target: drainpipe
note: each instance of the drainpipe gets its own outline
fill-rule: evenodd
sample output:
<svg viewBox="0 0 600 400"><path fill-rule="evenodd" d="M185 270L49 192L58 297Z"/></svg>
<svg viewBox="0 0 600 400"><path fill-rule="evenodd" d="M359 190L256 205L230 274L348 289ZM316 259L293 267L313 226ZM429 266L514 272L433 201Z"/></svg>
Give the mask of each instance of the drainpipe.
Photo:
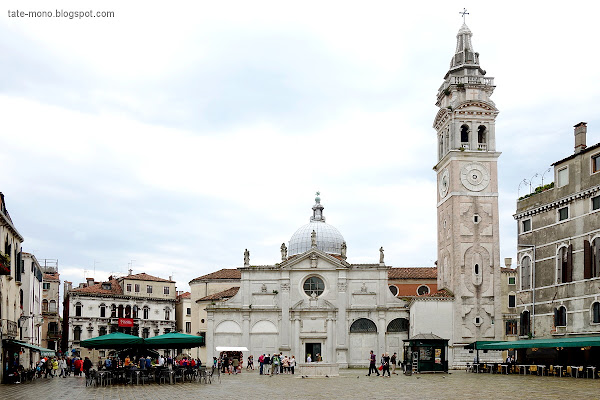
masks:
<svg viewBox="0 0 600 400"><path fill-rule="evenodd" d="M532 337L535 337L535 273L536 267L535 269L536 259L536 246L527 244L517 244L518 247L522 247L529 248L533 249L532 270L532 303L531 324L533 328Z"/></svg>

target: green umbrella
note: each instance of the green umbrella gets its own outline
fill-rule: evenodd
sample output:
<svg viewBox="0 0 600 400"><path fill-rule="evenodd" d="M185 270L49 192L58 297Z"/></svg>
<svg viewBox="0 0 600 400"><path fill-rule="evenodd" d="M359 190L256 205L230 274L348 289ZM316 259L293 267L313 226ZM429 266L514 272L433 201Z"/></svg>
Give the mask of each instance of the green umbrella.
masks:
<svg viewBox="0 0 600 400"><path fill-rule="evenodd" d="M145 339L144 342L148 347L162 349L184 349L198 347L204 344L204 337L191 335L175 332L171 332L166 334Z"/></svg>
<svg viewBox="0 0 600 400"><path fill-rule="evenodd" d="M144 340L140 337L117 332L109 334L81 341L80 346L85 348L104 349L121 349L144 345Z"/></svg>

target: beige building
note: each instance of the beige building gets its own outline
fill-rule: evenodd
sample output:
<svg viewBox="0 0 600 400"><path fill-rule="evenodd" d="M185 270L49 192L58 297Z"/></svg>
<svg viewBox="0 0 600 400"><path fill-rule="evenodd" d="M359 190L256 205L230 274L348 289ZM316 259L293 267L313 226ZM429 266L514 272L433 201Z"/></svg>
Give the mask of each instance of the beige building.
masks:
<svg viewBox="0 0 600 400"><path fill-rule="evenodd" d="M21 315L21 309L24 294L21 288L21 247L24 240L13 223L7 209L4 195L0 191L0 359L1 363L0 374L0 382L4 382L4 374L8 366L19 361L18 356L20 348L9 341L19 338L18 321Z"/></svg>
<svg viewBox="0 0 600 400"><path fill-rule="evenodd" d="M175 309L176 301L176 286L172 278L164 279L144 273L134 274L130 270L128 275L121 277L110 277L106 282L95 282L91 277L74 289L69 284L65 285L65 293L63 317L64 334L63 351L79 353L83 357L87 356L95 362L100 358L106 357L108 352L101 350L90 351L81 347L80 341L117 331L146 338L176 331Z"/></svg>
<svg viewBox="0 0 600 400"><path fill-rule="evenodd" d="M42 314L42 296L43 274L42 270L36 258L33 254L22 252L22 266L21 275L22 283L21 290L23 294L22 314L19 320L20 336L20 340L26 343L36 346L42 346L42 328L44 320ZM28 348L24 348L22 354L22 358L19 362L26 368L34 368L41 356L40 352Z"/></svg>
<svg viewBox="0 0 600 400"><path fill-rule="evenodd" d="M186 334L192 334L192 304L191 299L190 292L182 292L177 294L175 307L176 329L179 332ZM182 353L196 357L197 357L197 349L181 349Z"/></svg>
<svg viewBox="0 0 600 400"><path fill-rule="evenodd" d="M43 320L42 331L42 347L54 350L60 350L60 346L62 334L61 318L59 311L59 306L60 298L59 294L60 282L60 276L58 270L58 260L41 260L42 264L41 267L43 274L42 309Z"/></svg>
<svg viewBox="0 0 600 400"><path fill-rule="evenodd" d="M519 315L519 334L523 337L549 338L576 335L598 335L600 331L600 290L598 286L600 279L600 143L587 147L586 143L587 127L585 122L575 125L574 136L574 153L552 165L554 169L554 183L539 188L533 193L519 199L514 217L518 227L518 261L520 284L517 290L517 311Z"/></svg>

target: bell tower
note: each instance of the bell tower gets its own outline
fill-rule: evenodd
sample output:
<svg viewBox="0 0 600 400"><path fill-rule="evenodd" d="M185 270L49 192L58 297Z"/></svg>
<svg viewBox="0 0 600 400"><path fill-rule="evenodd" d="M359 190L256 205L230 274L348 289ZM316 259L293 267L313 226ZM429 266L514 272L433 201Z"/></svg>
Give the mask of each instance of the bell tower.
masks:
<svg viewBox="0 0 600 400"><path fill-rule="evenodd" d="M471 41L472 33L464 22L457 35L456 49L450 63L450 67L438 92L436 104L439 108L433 124L437 134L437 163L433 169L437 172L438 191L437 195L438 239L438 288L447 288L454 293L454 322L453 341L455 348L461 343L502 338L502 321L500 303L500 272L497 161L501 153L496 151L495 134L495 121L498 111L494 103L490 98L494 90L494 78L488 77L479 64L479 53L474 51Z"/></svg>

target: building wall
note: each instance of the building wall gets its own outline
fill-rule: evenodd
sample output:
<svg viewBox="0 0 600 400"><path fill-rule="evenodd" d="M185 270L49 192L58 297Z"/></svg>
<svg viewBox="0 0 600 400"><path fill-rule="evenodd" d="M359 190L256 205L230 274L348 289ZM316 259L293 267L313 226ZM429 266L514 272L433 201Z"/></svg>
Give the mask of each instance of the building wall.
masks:
<svg viewBox="0 0 600 400"><path fill-rule="evenodd" d="M424 285L429 288L429 293L433 293L438 290L437 279L388 279L389 286L396 286L398 289L398 293L396 297L410 297L418 295L417 290L420 286Z"/></svg>
<svg viewBox="0 0 600 400"><path fill-rule="evenodd" d="M518 201L515 217L517 223L519 248L518 259L520 281L527 275L534 284L535 292L531 289L519 287L517 313L530 312L532 329L531 333L539 338L550 338L556 335L573 334L600 334L600 325L592 322L592 304L600 299L598 284L600 277L584 278L585 242L591 243L600 236L600 210L592 210L592 198L600 196L600 172L592 173L592 157L600 154L600 148L596 145L554 165L555 184L553 188ZM561 282L561 277L557 270L559 262L559 249L564 248L572 247L572 282ZM567 307L567 327L554 326L554 310L562 306ZM558 188L558 171L565 167L568 168L569 183ZM558 210L567 206L570 214L566 220L559 221ZM526 255L533 260L529 275L523 266ZM530 220L531 230L524 231L523 222Z"/></svg>
<svg viewBox="0 0 600 400"><path fill-rule="evenodd" d="M140 297L144 298L149 297L165 299L175 299L176 295L176 289L175 282L144 281L137 279L128 279L127 276L119 280L120 283L123 289L123 293L129 296L136 297ZM135 285L140 285L140 292L135 291ZM151 293L148 293L148 286L151 287ZM131 285L131 290L128 292L128 285ZM165 293L165 288L168 288L168 293Z"/></svg>
<svg viewBox="0 0 600 400"><path fill-rule="evenodd" d="M60 302L59 292L60 282L58 278L58 272L56 267L46 267L42 269L45 274L54 273L56 274L56 279L48 280L44 280L42 284L47 283L48 288L42 290L42 313L44 320L42 328L42 347L60 351L60 343L62 331L59 312ZM48 301L48 311L44 310L44 300ZM49 328L56 326L55 331ZM52 304L56 304L53 308Z"/></svg>
<svg viewBox="0 0 600 400"><path fill-rule="evenodd" d="M21 324L20 335L20 340L34 345L41 346L41 339L43 320L41 307L42 293L42 273L40 265L34 255L27 253L23 253L22 285L21 288L24 294L24 302L22 312L24 318ZM23 360L21 360L22 365L26 368L34 367L40 359L40 353L38 352L25 349Z"/></svg>

